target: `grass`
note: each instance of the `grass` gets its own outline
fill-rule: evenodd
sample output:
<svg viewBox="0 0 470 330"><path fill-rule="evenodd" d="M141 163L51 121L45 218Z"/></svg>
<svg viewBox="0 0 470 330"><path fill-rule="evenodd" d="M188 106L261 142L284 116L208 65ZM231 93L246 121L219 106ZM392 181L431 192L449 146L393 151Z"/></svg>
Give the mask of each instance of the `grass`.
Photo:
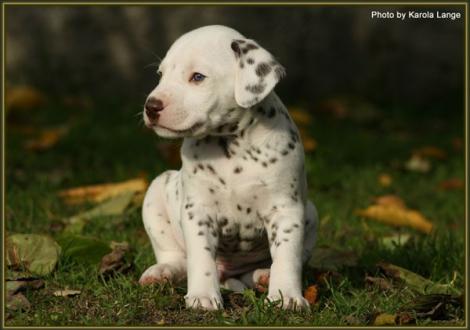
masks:
<svg viewBox="0 0 470 330"><path fill-rule="evenodd" d="M463 180L465 175L463 149L455 150L452 141L456 138L463 140L463 129L460 116L448 117L444 110L423 118L399 109L377 111L378 117L337 119L325 114L316 114L308 132L318 141L318 148L306 158L311 197L316 203L321 219L317 246L352 252L357 258L356 263L344 265L340 262L325 282L320 283L319 299L310 312L279 311L276 307L263 303L263 295L250 290L241 295L223 291L226 310L214 312L189 311L183 307L185 288L166 285L142 288L137 283L139 276L155 259L141 223L140 209L135 209L120 216L97 219L85 227L84 235L108 241L128 241L132 248L134 266L130 273L109 279L100 278L96 265L61 259L56 270L45 278L45 288L24 293L33 306L29 311L9 312L6 325L38 326L51 325L270 325L368 325L378 313L395 313L414 300L417 294L405 286L396 284L389 291L367 286L364 280L365 275L380 276L377 262L384 261L398 265L439 283L449 283L457 273L454 286L463 290L465 269L465 196L463 190L444 191L437 188L441 181L456 177ZM139 110L137 106L128 107L117 104L98 104L90 109L72 109L58 103L30 112L13 112L8 115L6 149L6 233L44 233L57 237L60 233L62 220L85 208L64 206L55 193L63 188L96 183L124 180L143 174L150 179L170 166L157 151L158 138L143 128L135 114ZM370 204L373 196L395 194L402 197L410 208L418 210L434 222L436 229L432 235L425 235L406 228L397 229L358 217L353 212ZM27 138L21 126L46 127L68 122L70 131L56 146L43 152L26 151L22 145ZM439 147L448 152L445 160L432 160L432 170L426 174L403 170L402 164L409 158L411 150L428 145ZM457 307L436 320L426 317L418 317L416 325L464 325L463 308ZM388 248L380 242L381 237L398 233L411 234L412 240L405 245ZM54 297L52 291L66 287L83 291L80 295L70 298ZM308 267L304 271L304 286L313 284L322 270ZM377 179L381 173L388 173L394 180L388 188L379 185Z"/></svg>

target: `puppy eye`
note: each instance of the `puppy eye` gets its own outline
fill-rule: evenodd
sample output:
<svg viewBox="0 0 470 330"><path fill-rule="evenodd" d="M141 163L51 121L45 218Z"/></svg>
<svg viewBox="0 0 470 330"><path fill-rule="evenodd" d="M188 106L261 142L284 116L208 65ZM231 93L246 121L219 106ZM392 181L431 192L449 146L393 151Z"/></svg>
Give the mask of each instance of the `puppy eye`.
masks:
<svg viewBox="0 0 470 330"><path fill-rule="evenodd" d="M196 72L195 74L194 72L190 79L190 83L192 81L196 82L200 82L204 80L206 77L206 76L200 73Z"/></svg>

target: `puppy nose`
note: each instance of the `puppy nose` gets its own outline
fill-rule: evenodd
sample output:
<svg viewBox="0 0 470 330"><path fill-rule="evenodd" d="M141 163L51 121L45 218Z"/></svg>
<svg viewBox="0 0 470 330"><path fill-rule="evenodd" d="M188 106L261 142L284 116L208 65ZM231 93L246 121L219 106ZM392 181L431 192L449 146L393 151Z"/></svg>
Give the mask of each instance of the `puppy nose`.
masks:
<svg viewBox="0 0 470 330"><path fill-rule="evenodd" d="M158 116L158 112L162 111L164 108L163 103L161 100L154 98L148 98L145 104L145 112L150 120L155 120Z"/></svg>

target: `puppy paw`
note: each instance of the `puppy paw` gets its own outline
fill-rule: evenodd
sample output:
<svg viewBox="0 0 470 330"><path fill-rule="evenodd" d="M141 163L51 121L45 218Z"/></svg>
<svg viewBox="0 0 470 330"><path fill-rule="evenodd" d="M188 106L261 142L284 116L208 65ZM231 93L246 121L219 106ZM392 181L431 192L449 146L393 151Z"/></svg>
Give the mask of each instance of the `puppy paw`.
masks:
<svg viewBox="0 0 470 330"><path fill-rule="evenodd" d="M170 264L155 264L147 269L141 276L140 281L139 279L139 284L143 285L147 285L156 283L160 283L168 281L169 282L177 282L184 278L184 274L175 266Z"/></svg>
<svg viewBox="0 0 470 330"><path fill-rule="evenodd" d="M310 306L307 300L301 296L294 296L275 294L271 294L266 298L268 302L276 304L276 306L283 309L300 311L303 310L309 310Z"/></svg>
<svg viewBox="0 0 470 330"><path fill-rule="evenodd" d="M187 308L207 310L211 311L221 309L223 308L223 303L220 295L205 296L193 295L186 295L185 298Z"/></svg>

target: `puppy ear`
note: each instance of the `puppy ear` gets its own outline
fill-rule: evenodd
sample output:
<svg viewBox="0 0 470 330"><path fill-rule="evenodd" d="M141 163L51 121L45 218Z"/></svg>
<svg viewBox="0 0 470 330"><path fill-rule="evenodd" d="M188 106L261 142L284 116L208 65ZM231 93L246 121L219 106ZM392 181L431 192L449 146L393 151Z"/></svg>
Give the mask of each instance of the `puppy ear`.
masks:
<svg viewBox="0 0 470 330"><path fill-rule="evenodd" d="M260 102L269 94L280 79L285 76L285 70L274 58L268 51L258 45L254 40L246 39L232 40L231 46L237 61L237 65L235 79L235 99L238 105L244 108L250 107Z"/></svg>

